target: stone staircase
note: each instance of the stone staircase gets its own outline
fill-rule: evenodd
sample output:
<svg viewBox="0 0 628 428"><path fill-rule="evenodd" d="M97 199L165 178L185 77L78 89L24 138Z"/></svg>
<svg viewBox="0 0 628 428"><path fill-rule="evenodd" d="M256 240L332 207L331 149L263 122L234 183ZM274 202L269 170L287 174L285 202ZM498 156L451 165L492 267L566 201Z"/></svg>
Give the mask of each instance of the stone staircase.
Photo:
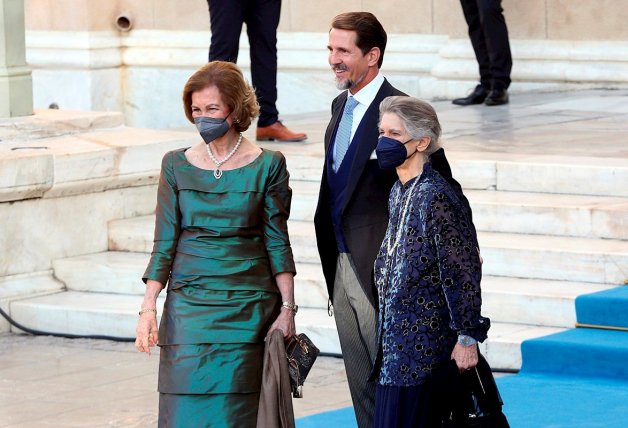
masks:
<svg viewBox="0 0 628 428"><path fill-rule="evenodd" d="M124 126L124 118L120 113L59 110L37 110L34 115L0 120L0 247L3 251L0 260L0 307L26 326L39 330L64 333L97 334L104 331L111 335L128 336L131 329L117 323L115 310L125 306L116 300L116 294L94 295L89 293L77 295L54 275L54 261L107 251L107 222L113 219L129 218L154 213L159 166L164 152L191 144L193 136L184 132L132 128ZM0 332L10 331L9 324L0 316ZM92 271L92 266L82 266L77 275ZM21 305L34 299L33 305ZM129 302L129 309L138 305ZM89 306L96 310L84 312Z"/></svg>
<svg viewBox="0 0 628 428"><path fill-rule="evenodd" d="M159 160L166 150L190 144L196 134L124 128L119 114L48 112L38 114L35 121L24 120L0 125L4 142L13 140L11 151L0 150L0 200L17 202L0 204L6 232L0 235L0 242L13 249L0 263L0 305L18 321L29 327L64 333L133 336L137 309L144 288L139 280L152 249L153 208ZM484 151L448 151L449 159L472 204L485 264L483 286L484 312L494 320L489 339L482 348L495 368L517 369L521 365L520 342L575 326L574 297L624 283L628 264L628 187L628 167L624 158L509 154ZM290 229L297 265L297 299L302 308L297 319L299 330L309 333L325 352L340 353L333 320L326 313L327 296L315 246L312 222L318 190L322 153L319 135L310 144L269 146L286 153L294 194ZM34 237L43 238L34 252ZM0 331L9 327L0 319ZM11 177L11 168L22 173ZM25 236L24 223L31 235Z"/></svg>
<svg viewBox="0 0 628 428"><path fill-rule="evenodd" d="M483 258L483 313L492 319L492 327L482 349L494 368L517 370L521 365L521 341L572 328L576 322L574 300L579 295L602 290L621 284L628 278L628 184L628 168L623 160L465 152L447 152L455 175L463 185L472 206ZM107 230L107 250L57 259L52 262L52 271L59 286L56 293L14 301L10 305L11 314L19 322L30 327L75 334L99 334L133 337L143 286L140 279L151 252L154 215L140 215L108 222ZM327 295L317 253L312 222L317 198L322 149L309 155L297 147L276 145L286 155L292 176L293 204L289 230L297 264L296 295L301 308L297 317L297 330L305 332L327 353L340 353L334 322L327 314Z"/></svg>

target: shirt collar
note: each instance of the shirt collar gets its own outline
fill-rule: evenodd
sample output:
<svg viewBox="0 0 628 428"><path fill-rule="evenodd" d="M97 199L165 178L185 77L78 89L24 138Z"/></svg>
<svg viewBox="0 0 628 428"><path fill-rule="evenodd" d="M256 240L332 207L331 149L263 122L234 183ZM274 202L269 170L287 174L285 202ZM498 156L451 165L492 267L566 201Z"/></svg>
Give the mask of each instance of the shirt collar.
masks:
<svg viewBox="0 0 628 428"><path fill-rule="evenodd" d="M372 103L385 80L382 74L378 72L375 78L364 87L360 90L353 96L348 89L347 92L348 97L352 96L361 104L368 107Z"/></svg>

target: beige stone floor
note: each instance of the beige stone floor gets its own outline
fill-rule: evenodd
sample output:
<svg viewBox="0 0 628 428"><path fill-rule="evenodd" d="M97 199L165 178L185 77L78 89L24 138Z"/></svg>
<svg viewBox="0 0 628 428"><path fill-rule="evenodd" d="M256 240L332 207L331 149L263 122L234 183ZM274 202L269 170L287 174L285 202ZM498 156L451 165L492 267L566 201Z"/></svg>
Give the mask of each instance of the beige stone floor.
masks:
<svg viewBox="0 0 628 428"><path fill-rule="evenodd" d="M1 334L0 339L0 427L30 428L43 427L155 427L157 419L157 395L156 388L158 361L158 353L148 357L135 351L133 344L97 340L52 338L10 334ZM351 405L342 359L333 357L319 357L304 387L304 398L293 400L296 417L344 407Z"/></svg>
<svg viewBox="0 0 628 428"><path fill-rule="evenodd" d="M628 90L600 90L575 91L573 92L517 94L511 96L510 105L491 107L482 105L462 107L453 105L450 101L436 101L431 103L437 111L443 134L441 143L447 152L504 153L522 155L536 155L610 158L628 160ZM310 138L304 143L269 144L271 148L287 152L295 152L320 158L322 166L324 132L330 117L329 111L304 115L282 115L285 124L293 130L306 132ZM244 134L249 137L254 137L254 128ZM196 132L191 125L188 130Z"/></svg>

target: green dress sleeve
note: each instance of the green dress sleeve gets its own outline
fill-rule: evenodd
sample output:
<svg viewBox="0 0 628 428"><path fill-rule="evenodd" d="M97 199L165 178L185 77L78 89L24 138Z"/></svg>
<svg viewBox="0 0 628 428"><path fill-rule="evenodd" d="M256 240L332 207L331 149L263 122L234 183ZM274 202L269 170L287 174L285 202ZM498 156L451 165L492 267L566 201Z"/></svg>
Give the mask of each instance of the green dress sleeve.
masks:
<svg viewBox="0 0 628 428"><path fill-rule="evenodd" d="M173 166L173 152L169 152L163 157L158 188L153 250L150 261L142 278L145 283L149 279L158 281L165 286L170 274L172 264L174 257L181 228L181 217L179 208L178 191Z"/></svg>
<svg viewBox="0 0 628 428"><path fill-rule="evenodd" d="M289 174L287 170L285 157L280 153L276 151L270 171L265 192L263 226L264 240L268 255L271 269L273 275L284 272L296 273L293 255L288 235L287 222L290 211L292 191L289 185Z"/></svg>

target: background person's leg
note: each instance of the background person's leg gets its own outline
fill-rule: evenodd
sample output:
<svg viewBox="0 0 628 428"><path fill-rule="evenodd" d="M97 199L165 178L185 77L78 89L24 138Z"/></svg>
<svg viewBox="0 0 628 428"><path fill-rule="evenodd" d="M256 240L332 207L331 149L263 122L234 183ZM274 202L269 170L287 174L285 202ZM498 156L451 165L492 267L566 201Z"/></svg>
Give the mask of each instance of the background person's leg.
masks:
<svg viewBox="0 0 628 428"><path fill-rule="evenodd" d="M255 89L261 110L258 122L258 127L270 126L278 120L278 112L276 107L277 95L277 28L280 20L281 0L252 0L247 2L244 20L246 24L250 48L252 83Z"/></svg>
<svg viewBox="0 0 628 428"><path fill-rule="evenodd" d="M507 90L511 82L510 74L512 67L512 60L506 23L501 5L501 0L477 0L480 17L490 68L489 73L491 77L491 89L500 90Z"/></svg>
<svg viewBox="0 0 628 428"><path fill-rule="evenodd" d="M208 59L210 61L219 60L233 62L237 62L239 47L239 40L243 22L244 22L244 1L238 0L208 0L208 4L210 17L211 35L211 40Z"/></svg>
<svg viewBox="0 0 628 428"><path fill-rule="evenodd" d="M475 53L479 68L480 80L481 85L488 90L490 90L492 80L489 54L485 38L484 29L481 20L481 16L478 3L482 0L460 0L465 19L468 26L468 34Z"/></svg>

